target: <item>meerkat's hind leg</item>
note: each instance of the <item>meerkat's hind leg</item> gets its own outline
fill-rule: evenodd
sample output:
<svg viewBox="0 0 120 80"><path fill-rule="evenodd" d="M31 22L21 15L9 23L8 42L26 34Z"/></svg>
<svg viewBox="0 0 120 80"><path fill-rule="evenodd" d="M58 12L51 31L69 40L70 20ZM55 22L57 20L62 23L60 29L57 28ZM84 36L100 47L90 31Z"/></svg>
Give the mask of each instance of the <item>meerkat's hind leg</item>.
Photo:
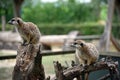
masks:
<svg viewBox="0 0 120 80"><path fill-rule="evenodd" d="M90 59L87 64L89 65L93 65L97 62L95 62L91 59Z"/></svg>
<svg viewBox="0 0 120 80"><path fill-rule="evenodd" d="M24 39L23 41L23 45L24 44L28 41Z"/></svg>
<svg viewBox="0 0 120 80"><path fill-rule="evenodd" d="M21 44L21 46L25 46L25 45L27 41L24 37L21 37L23 41Z"/></svg>
<svg viewBox="0 0 120 80"><path fill-rule="evenodd" d="M22 37L23 41L23 44L22 45L24 46L28 45L30 40L29 41L29 36L28 39L24 37Z"/></svg>
<svg viewBox="0 0 120 80"><path fill-rule="evenodd" d="M91 62L90 60L85 60L85 64L84 68L86 71ZM88 80L89 74L90 73L85 73L84 76L84 80Z"/></svg>
<svg viewBox="0 0 120 80"><path fill-rule="evenodd" d="M84 64L87 65L88 65L88 60L84 60Z"/></svg>
<svg viewBox="0 0 120 80"><path fill-rule="evenodd" d="M80 67L81 66L85 66L84 61L83 60L79 58Z"/></svg>
<svg viewBox="0 0 120 80"><path fill-rule="evenodd" d="M87 65L91 65L92 61L92 59L91 58L87 60Z"/></svg>
<svg viewBox="0 0 120 80"><path fill-rule="evenodd" d="M90 73L86 73L85 76L85 80L88 80L89 74Z"/></svg>
<svg viewBox="0 0 120 80"><path fill-rule="evenodd" d="M31 37L30 39L30 43L34 44L38 44L39 42L39 37Z"/></svg>
<svg viewBox="0 0 120 80"><path fill-rule="evenodd" d="M89 61L88 60L84 60L84 68L87 69L89 65L88 64Z"/></svg>
<svg viewBox="0 0 120 80"><path fill-rule="evenodd" d="M31 37L30 40L30 44L32 44L37 43L35 38Z"/></svg>
<svg viewBox="0 0 120 80"><path fill-rule="evenodd" d="M29 45L30 43L30 35L28 35L27 39L24 39L25 42L24 45Z"/></svg>

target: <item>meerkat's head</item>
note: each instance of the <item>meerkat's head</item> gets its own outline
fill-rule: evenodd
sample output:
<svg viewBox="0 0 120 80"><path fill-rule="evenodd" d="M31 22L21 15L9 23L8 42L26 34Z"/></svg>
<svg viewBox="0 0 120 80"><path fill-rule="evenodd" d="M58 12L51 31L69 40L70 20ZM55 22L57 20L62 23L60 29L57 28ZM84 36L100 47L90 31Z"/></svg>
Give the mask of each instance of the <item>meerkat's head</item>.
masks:
<svg viewBox="0 0 120 80"><path fill-rule="evenodd" d="M85 41L81 40L76 40L76 42L75 40L71 46L77 48L77 49L81 49L85 47L86 44Z"/></svg>
<svg viewBox="0 0 120 80"><path fill-rule="evenodd" d="M23 20L21 18L17 17L13 18L7 23L9 24L17 26L20 26L23 22Z"/></svg>

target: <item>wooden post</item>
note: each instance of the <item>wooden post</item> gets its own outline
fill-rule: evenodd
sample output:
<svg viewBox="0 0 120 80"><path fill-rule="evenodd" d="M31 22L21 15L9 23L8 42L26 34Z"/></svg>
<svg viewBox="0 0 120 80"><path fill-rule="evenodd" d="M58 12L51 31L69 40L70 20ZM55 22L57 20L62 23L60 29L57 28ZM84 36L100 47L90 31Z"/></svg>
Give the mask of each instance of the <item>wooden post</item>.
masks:
<svg viewBox="0 0 120 80"><path fill-rule="evenodd" d="M42 64L42 60L41 51L40 52L41 45L37 44L37 45L28 44L30 45L22 46L21 45L18 47L16 61L16 65L14 67L13 75L12 80L45 80L45 77L44 68Z"/></svg>
<svg viewBox="0 0 120 80"><path fill-rule="evenodd" d="M115 0L108 0L108 11L106 24L103 35L101 38L100 43L100 47L98 48L102 49L102 48L106 50L104 51L109 51L110 35L111 34L112 22L112 18L114 10L115 4ZM105 47L105 48L102 47L106 46Z"/></svg>
<svg viewBox="0 0 120 80"><path fill-rule="evenodd" d="M2 31L5 31L6 24L6 20L5 15L3 15L1 16L2 24Z"/></svg>

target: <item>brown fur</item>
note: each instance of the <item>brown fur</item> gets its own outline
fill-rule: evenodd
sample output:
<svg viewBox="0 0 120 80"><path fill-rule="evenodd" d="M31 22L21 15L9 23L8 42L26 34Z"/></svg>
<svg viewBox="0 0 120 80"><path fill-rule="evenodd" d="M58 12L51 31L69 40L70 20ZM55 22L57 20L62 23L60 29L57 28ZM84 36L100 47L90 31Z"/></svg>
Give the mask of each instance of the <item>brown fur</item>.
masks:
<svg viewBox="0 0 120 80"><path fill-rule="evenodd" d="M15 17L16 18L12 18L8 23L12 25L15 25L16 26L18 31L20 35L23 40L23 45L30 44L35 44L39 43L40 37L41 36L40 32L38 28L34 23L30 22L24 22L21 18Z"/></svg>
<svg viewBox="0 0 120 80"><path fill-rule="evenodd" d="M73 43L75 44L73 44L76 49L76 55L80 62L80 64L83 64L84 66L86 61L87 63L86 64L89 65L96 62L97 61L99 57L99 53L95 46L96 45L94 45L91 43L86 43L86 42L82 40L78 40Z"/></svg>

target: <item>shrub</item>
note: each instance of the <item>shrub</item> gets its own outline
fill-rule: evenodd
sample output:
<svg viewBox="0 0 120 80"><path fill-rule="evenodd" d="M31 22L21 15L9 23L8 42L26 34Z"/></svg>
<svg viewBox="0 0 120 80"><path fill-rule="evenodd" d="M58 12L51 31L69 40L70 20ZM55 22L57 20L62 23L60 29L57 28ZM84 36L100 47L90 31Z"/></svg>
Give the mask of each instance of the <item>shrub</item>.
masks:
<svg viewBox="0 0 120 80"><path fill-rule="evenodd" d="M41 29L42 34L48 35L59 34L68 34L70 31L77 30L82 34L85 35L97 34L95 35L102 34L103 30L103 26L102 25L94 24L38 24L40 31Z"/></svg>

